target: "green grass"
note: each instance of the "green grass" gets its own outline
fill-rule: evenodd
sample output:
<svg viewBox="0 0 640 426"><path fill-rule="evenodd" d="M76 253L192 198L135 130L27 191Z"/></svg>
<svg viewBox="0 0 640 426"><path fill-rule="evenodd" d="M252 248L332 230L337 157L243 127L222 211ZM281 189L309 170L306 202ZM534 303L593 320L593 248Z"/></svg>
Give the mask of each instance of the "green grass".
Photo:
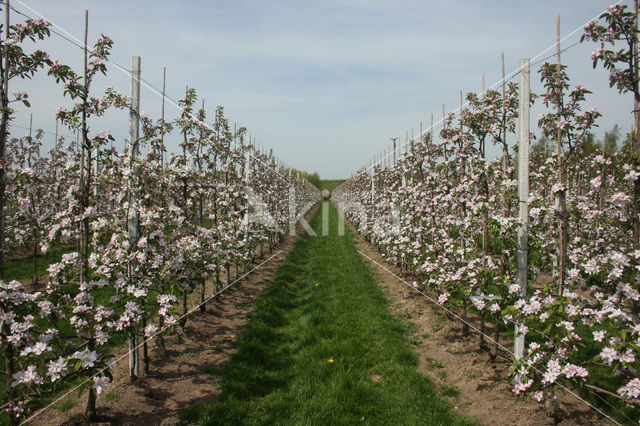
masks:
<svg viewBox="0 0 640 426"><path fill-rule="evenodd" d="M33 275L33 256L31 255L24 258L14 259L5 261L5 281L17 280L24 282L31 282ZM54 263L54 254L50 252L45 254L39 254L38 257L37 271L39 278L47 274L48 274L48 268L51 263ZM62 254L69 253L76 250L75 246L57 250L55 251L55 262L59 262L61 258Z"/></svg>
<svg viewBox="0 0 640 426"><path fill-rule="evenodd" d="M120 400L120 396L119 394L115 392L110 392L112 393L106 393L104 396L105 399L109 401L116 402Z"/></svg>
<svg viewBox="0 0 640 426"><path fill-rule="evenodd" d="M68 398L63 401L59 403L56 407L57 410L64 413L75 407L78 403L79 401L76 399L72 398Z"/></svg>
<svg viewBox="0 0 640 426"><path fill-rule="evenodd" d="M444 368L444 364L440 361L439 360L435 360L432 358L428 357L426 358L427 364L426 368L429 370L433 370L437 369Z"/></svg>
<svg viewBox="0 0 640 426"><path fill-rule="evenodd" d="M333 191L336 187L343 183L346 180L342 179L343 180L337 179L339 180L321 180L320 183L320 188L321 190L325 189L329 191Z"/></svg>
<svg viewBox="0 0 640 426"><path fill-rule="evenodd" d="M457 397L460 395L460 391L455 387L447 384L444 384L439 387L443 396Z"/></svg>
<svg viewBox="0 0 640 426"><path fill-rule="evenodd" d="M352 235L337 236L337 211L330 207L330 235L320 236L321 211L309 222L319 236L303 235L278 271L268 291L258 300L256 309L236 345L237 351L231 358L221 382L223 393L215 404L192 406L181 413L183 421L205 424L455 424L473 424L469 420L456 416L439 395L439 389L416 369L417 357L411 350L406 326L388 313L386 301L371 270L356 250Z"/></svg>

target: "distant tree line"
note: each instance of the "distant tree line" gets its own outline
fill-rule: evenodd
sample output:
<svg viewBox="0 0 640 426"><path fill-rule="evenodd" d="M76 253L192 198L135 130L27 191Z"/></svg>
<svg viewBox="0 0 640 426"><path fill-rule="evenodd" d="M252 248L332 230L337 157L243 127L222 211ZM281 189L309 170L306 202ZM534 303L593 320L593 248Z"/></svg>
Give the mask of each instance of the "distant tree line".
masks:
<svg viewBox="0 0 640 426"><path fill-rule="evenodd" d="M612 129L606 132L603 139L597 141L595 134L590 132L586 133L582 147L582 155L587 156L596 152L613 153L619 150L625 151L632 148L632 141L633 133L626 133L623 141L622 138L622 132L619 125L615 124ZM543 152L548 153L553 152L557 149L556 140L550 140L543 135L532 145L532 151L541 153Z"/></svg>
<svg viewBox="0 0 640 426"><path fill-rule="evenodd" d="M319 172L310 173L303 171L296 170L294 169L301 177L309 181L310 183L318 188L320 188L320 177L318 173Z"/></svg>

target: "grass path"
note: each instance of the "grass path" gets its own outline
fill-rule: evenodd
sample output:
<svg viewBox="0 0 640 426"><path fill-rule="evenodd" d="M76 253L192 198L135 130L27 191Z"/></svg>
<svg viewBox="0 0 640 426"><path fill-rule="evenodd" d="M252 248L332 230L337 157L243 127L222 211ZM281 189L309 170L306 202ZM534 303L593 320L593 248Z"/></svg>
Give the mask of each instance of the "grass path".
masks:
<svg viewBox="0 0 640 426"><path fill-rule="evenodd" d="M388 313L386 301L371 270L358 253L348 228L344 236L337 235L338 216L333 205L327 205L329 213L329 235L321 236L322 208L309 223L319 236L304 235L279 269L271 286L258 302L247 327L236 343L237 353L232 356L222 378L222 397L212 405L191 407L182 413L184 420L206 424L404 424L470 424L468 420L455 416L439 396L432 382L415 370L416 358L410 347L406 327Z"/></svg>

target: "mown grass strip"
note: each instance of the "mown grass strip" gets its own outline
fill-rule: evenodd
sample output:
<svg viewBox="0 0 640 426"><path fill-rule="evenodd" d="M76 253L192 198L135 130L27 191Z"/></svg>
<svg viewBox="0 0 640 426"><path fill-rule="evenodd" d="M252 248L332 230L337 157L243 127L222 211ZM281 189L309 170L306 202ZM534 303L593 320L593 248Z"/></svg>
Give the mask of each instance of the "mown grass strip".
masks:
<svg viewBox="0 0 640 426"><path fill-rule="evenodd" d="M310 222L318 237L304 235L279 269L268 291L259 300L249 323L237 342L237 353L232 356L222 379L222 394L219 400L209 405L191 407L182 412L183 421L207 424L469 424L473 422L453 414L431 381L416 370L416 356L411 350L406 327L388 313L386 301L370 268L358 254L351 234L338 236L338 218L334 206L329 206L329 236L321 236L322 208Z"/></svg>

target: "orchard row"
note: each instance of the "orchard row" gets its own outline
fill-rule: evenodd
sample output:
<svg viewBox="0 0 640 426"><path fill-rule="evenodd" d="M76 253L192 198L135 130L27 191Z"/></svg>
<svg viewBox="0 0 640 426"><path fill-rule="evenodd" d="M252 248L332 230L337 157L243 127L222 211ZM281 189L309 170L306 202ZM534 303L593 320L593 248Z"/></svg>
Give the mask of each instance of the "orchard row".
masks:
<svg viewBox="0 0 640 426"><path fill-rule="evenodd" d="M479 317L483 334L489 332L485 322L495 323L492 348L487 348L487 337L481 335L480 346L498 354L499 331L518 325L527 342L523 359L513 359L514 393L552 402L568 386L586 389L610 400L621 400L630 408L640 404L640 270L640 256L638 219L640 191L640 147L637 132L621 150L589 145L590 131L601 113L583 108L588 90L579 85L571 87L564 65L544 63L537 72L547 91L536 98L548 109L537 121L545 140L558 140L558 148L548 149L545 141L533 150L529 163L528 281L530 290L523 296L517 283L518 170L506 135L515 132L518 115L518 87L512 83L500 91L467 95L468 106L456 117L450 113L438 137L426 132L391 167L363 169L332 193L337 206L384 255L388 261L401 267L419 289L429 292L444 306L462 311L465 318L471 310ZM594 66L602 62L611 72L611 84L624 93L631 93L638 99L638 60L633 43L637 43L637 17L624 6L614 6L586 28L584 38L600 43L593 56ZM498 144L503 156L492 161L485 158L486 143Z"/></svg>
<svg viewBox="0 0 640 426"><path fill-rule="evenodd" d="M0 94L2 119L0 130L0 273L3 279L0 290L0 339L5 375L3 415L15 422L27 418L46 396L83 382L88 389L87 419L95 418L97 398L109 383L115 359L112 353L117 343L130 340L130 373L133 379L142 366L148 371L147 340L154 339L160 348L164 347L163 333L181 333L187 319L187 298L198 289L200 306L227 285L232 271L249 270L258 257L281 241L293 222L320 199L318 190L274 158L259 151L245 141L245 128L232 131L221 107L208 119L204 107L198 111L196 90L189 89L179 103L182 113L171 122L139 115L134 99L110 89L98 97L91 96L91 84L97 75L105 74L113 42L104 35L86 52L86 67L80 74L50 58L47 53L23 46L50 37L49 23L39 19L11 25L0 46ZM57 120L79 134L78 141L58 139L54 148L42 154L42 131L27 137L10 139L8 129L13 116L12 101L29 105L28 94L20 90L20 80L45 71L60 85L61 94L73 100L72 108L56 110ZM35 266L33 283L26 286L17 281L4 282L6 259L33 252L34 263L42 252L53 252L55 260L49 267L46 282L39 284ZM99 118L111 107L129 111L142 128L137 138L130 139L125 150L114 148L114 138L108 130L92 131L101 124ZM181 153L167 155L164 140L172 136L180 139ZM214 293L205 294L206 282Z"/></svg>

